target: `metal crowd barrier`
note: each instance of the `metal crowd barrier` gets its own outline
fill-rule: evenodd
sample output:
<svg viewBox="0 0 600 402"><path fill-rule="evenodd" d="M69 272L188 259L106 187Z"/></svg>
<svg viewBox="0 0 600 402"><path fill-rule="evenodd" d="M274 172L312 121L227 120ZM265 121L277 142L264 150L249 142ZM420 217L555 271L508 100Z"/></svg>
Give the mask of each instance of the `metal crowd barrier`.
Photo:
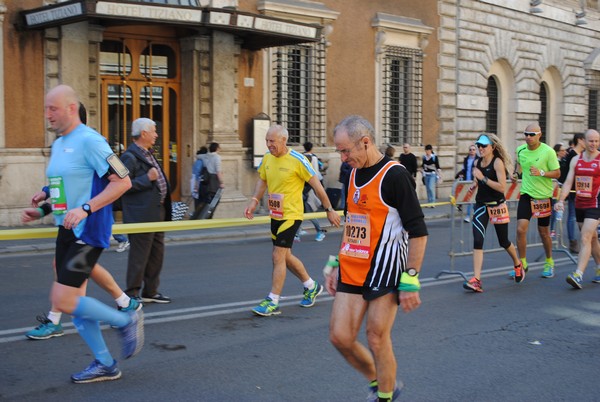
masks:
<svg viewBox="0 0 600 402"><path fill-rule="evenodd" d="M460 275L465 281L469 279L464 272L455 270L455 261L456 257L468 256L473 254L472 222L465 222L465 218L473 218L466 214L469 206L474 207L477 189L468 191L474 181L456 180L453 184L450 200L452 205L450 215L450 239L451 245L449 253L450 259L450 269L441 271L436 275L436 279L444 275ZM520 191L521 180L515 181L507 181L508 188L505 194L510 214L509 233L509 239L516 246L516 231L517 225L516 214ZM556 234L553 239L552 253L564 253L575 265L577 261L563 241L563 220L557 220L554 227ZM492 224L488 224L483 250L484 254L492 253L505 250L499 244ZM527 248L543 246L538 232L536 218L532 218L527 232ZM560 191L557 180L553 180L554 184L553 199L557 198ZM542 253L533 261L539 261L546 256L542 249ZM508 255L501 257L511 259Z"/></svg>

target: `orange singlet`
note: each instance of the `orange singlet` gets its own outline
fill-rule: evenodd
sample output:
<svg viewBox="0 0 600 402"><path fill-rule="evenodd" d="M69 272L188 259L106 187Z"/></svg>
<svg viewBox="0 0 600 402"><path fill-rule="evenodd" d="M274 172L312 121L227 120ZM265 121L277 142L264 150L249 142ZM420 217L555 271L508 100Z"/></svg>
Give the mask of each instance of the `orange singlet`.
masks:
<svg viewBox="0 0 600 402"><path fill-rule="evenodd" d="M380 288L398 286L400 275L406 264L408 239L408 234L404 229L397 210L383 201L381 191L381 186L384 178L389 169L400 164L394 161L389 161L363 186L357 187L355 183L356 168L351 171L348 189L347 214L339 257L340 265L340 282L347 285L367 287L376 291Z"/></svg>

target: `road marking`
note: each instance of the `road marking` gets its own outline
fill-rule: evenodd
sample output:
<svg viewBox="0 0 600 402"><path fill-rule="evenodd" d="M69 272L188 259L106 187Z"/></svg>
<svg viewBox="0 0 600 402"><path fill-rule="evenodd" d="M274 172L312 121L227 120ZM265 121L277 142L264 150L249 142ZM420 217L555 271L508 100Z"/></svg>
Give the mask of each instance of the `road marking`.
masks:
<svg viewBox="0 0 600 402"><path fill-rule="evenodd" d="M144 317L145 325L148 325L216 316L246 312L250 313L250 309L263 300L256 300L235 302L204 306L175 309L153 312L144 312ZM28 339L23 334L31 329L30 327L0 330L0 344L26 340ZM447 275L438 279L432 278L423 278L421 281L422 287L429 287L464 281L460 275ZM507 275L512 270L512 266L486 269L484 277L493 277ZM292 296L282 296L280 304L282 307L294 305L304 296L298 295ZM72 322L62 323L65 335L77 333ZM535 262L529 264L529 273L542 268L543 262ZM319 302L331 302L335 297L328 295L319 296ZM555 260L555 266L560 266L564 262L571 263L570 258L564 258ZM102 330L109 329L109 325L101 325Z"/></svg>

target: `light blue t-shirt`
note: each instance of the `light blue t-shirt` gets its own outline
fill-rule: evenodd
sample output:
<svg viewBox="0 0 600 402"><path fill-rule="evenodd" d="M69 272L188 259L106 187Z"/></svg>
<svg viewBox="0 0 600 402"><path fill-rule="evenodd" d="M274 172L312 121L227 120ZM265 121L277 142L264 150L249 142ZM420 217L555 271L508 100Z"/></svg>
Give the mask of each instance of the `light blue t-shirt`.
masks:
<svg viewBox="0 0 600 402"><path fill-rule="evenodd" d="M50 161L46 173L48 179L56 226L62 225L67 211L81 206L103 190L109 182L103 177L108 173L109 167L107 159L113 152L104 137L85 125L81 124L68 134L57 139L52 146ZM86 243L95 247L108 248L113 220L112 215L112 205L108 205L80 222L74 230L75 236Z"/></svg>

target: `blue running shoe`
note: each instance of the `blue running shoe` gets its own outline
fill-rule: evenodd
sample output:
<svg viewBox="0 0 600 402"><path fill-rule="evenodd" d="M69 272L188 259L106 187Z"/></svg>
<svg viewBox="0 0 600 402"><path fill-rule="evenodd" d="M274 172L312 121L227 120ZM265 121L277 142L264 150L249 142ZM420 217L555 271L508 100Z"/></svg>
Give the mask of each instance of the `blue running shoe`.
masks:
<svg viewBox="0 0 600 402"><path fill-rule="evenodd" d="M267 297L257 306L251 310L255 315L266 316L277 315L281 313L278 304L275 304L271 298Z"/></svg>
<svg viewBox="0 0 600 402"><path fill-rule="evenodd" d="M26 333L25 336L30 339L37 340L41 340L48 339L52 337L58 337L64 335L64 332L60 323L55 325L51 320L49 320L46 314L43 314L36 317L36 318L41 324Z"/></svg>
<svg viewBox="0 0 600 402"><path fill-rule="evenodd" d="M591 281L595 283L600 283L600 268L598 268L597 270L596 268L595 276L593 280Z"/></svg>
<svg viewBox="0 0 600 402"><path fill-rule="evenodd" d="M119 310L122 311L126 312L131 311L139 311L142 307L142 303L137 299L139 298L132 297L128 306L126 307L118 307Z"/></svg>
<svg viewBox="0 0 600 402"><path fill-rule="evenodd" d="M301 308L302 307L311 307L314 305L316 297L323 291L323 286L321 285L316 281L314 281L314 287L310 290L306 288L304 288L304 296L300 303Z"/></svg>
<svg viewBox="0 0 600 402"><path fill-rule="evenodd" d="M130 323L120 328L118 328L121 334L122 340L122 355L124 359L127 359L134 356L141 351L144 343L144 319L142 310L136 311L127 311L131 319Z"/></svg>
<svg viewBox="0 0 600 402"><path fill-rule="evenodd" d="M573 272L566 278L566 282L570 284L573 288L578 289L582 289L582 277L577 272Z"/></svg>
<svg viewBox="0 0 600 402"><path fill-rule="evenodd" d="M554 276L554 266L546 262L544 265L542 274L541 275L542 278L553 278Z"/></svg>
<svg viewBox="0 0 600 402"><path fill-rule="evenodd" d="M118 366L116 361L114 361L113 365L109 367L104 365L97 360L94 360L89 366L82 371L71 376L72 382L79 384L115 380L120 378L122 374Z"/></svg>
<svg viewBox="0 0 600 402"><path fill-rule="evenodd" d="M316 233L315 241L320 242L324 240L326 236L325 232L324 231L320 231Z"/></svg>

